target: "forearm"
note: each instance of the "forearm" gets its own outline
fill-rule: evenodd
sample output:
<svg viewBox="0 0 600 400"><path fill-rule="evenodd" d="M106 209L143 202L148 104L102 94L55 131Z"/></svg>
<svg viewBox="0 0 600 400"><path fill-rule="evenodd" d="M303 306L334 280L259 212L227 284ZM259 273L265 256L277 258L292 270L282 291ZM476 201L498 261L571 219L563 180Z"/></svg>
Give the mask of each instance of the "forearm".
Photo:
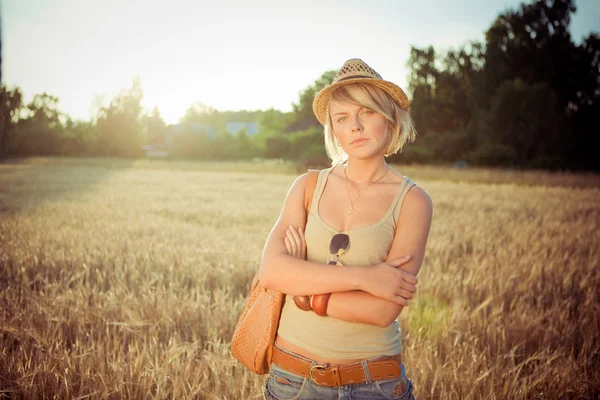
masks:
<svg viewBox="0 0 600 400"><path fill-rule="evenodd" d="M374 296L369 293L362 291L348 291L344 292L336 292L331 294L327 309L327 314L331 317L350 322L356 322L385 327L394 321L403 309L404 307L396 303Z"/></svg>
<svg viewBox="0 0 600 400"><path fill-rule="evenodd" d="M291 295L309 295L336 292L342 292L361 289L361 284L364 280L364 268L353 266L336 266L322 264L299 259L285 254L277 254L267 258L261 265L259 278L263 287L279 291Z"/></svg>

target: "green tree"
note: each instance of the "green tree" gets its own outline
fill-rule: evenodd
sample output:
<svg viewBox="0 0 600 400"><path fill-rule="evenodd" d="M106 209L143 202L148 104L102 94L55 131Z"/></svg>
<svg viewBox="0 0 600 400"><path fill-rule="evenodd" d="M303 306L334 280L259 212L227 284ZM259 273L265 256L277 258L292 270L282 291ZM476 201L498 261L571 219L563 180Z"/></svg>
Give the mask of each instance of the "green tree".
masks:
<svg viewBox="0 0 600 400"><path fill-rule="evenodd" d="M15 134L15 130L22 106L22 94L19 88L8 89L5 85L0 85L0 159L8 157L9 146Z"/></svg>
<svg viewBox="0 0 600 400"><path fill-rule="evenodd" d="M408 84L409 91L412 92L412 99L411 106L412 116L420 135L425 135L432 131L439 131L439 123L437 119L435 100L435 85L439 72L435 67L436 57L434 47L430 46L426 49L420 49L412 47L407 65L410 69Z"/></svg>
<svg viewBox="0 0 600 400"><path fill-rule="evenodd" d="M291 132L304 130L313 127L319 127L320 124L314 115L312 108L312 103L315 96L319 91L331 83L337 72L335 70L331 70L324 73L311 85L306 88L300 93L300 97L298 103L293 103L293 116L291 121L286 127L286 132Z"/></svg>
<svg viewBox="0 0 600 400"><path fill-rule="evenodd" d="M562 146L569 164L573 168L600 171L600 160L597 150L600 146L600 88L600 36L591 33L577 49L577 63L572 67L577 68L577 72L573 74L572 82L576 84L576 98L571 100L567 107L567 114L571 116L572 129L565 132L569 135L564 138Z"/></svg>
<svg viewBox="0 0 600 400"><path fill-rule="evenodd" d="M193 102L185 112L183 117L180 120L180 124L186 125L199 124L205 124L209 125L214 129L224 128L225 125L219 111L200 102Z"/></svg>
<svg viewBox="0 0 600 400"><path fill-rule="evenodd" d="M411 70L409 78L409 88L413 93L411 111L419 136L419 149L410 150L411 146L407 147L407 151L392 156L391 161L404 161L425 162L434 158L439 161L455 161L462 158L475 147L477 141L474 132L468 128L471 122L473 110L476 105L472 97L474 83L484 64L482 45L476 42L472 42L455 50L450 50L445 54L437 54L432 46L425 49L411 48L411 55L407 64Z"/></svg>
<svg viewBox="0 0 600 400"><path fill-rule="evenodd" d="M261 128L261 132L265 132L274 133L278 134L284 132L286 126L289 122L291 118L292 114L282 112L278 110L272 108L262 112L260 116L259 121Z"/></svg>
<svg viewBox="0 0 600 400"><path fill-rule="evenodd" d="M539 163L544 159L558 159L559 155L556 151L559 138L560 115L557 111L557 96L553 89L546 83L529 84L519 79L505 81L497 91L491 102L490 112L491 116L490 121L491 125L489 129L491 133L489 140L494 143L498 143L513 148L516 154L516 162L523 166L531 166Z"/></svg>
<svg viewBox="0 0 600 400"><path fill-rule="evenodd" d="M133 80L131 87L123 89L111 102L109 106L105 107L99 112L97 125L99 136L99 143L105 155L128 157L140 156L142 154L143 136L142 111L141 103L143 96L140 79L137 75Z"/></svg>
<svg viewBox="0 0 600 400"><path fill-rule="evenodd" d="M501 87L503 82L518 79L530 85L541 83L547 84L555 94L556 108L542 111L544 115L559 113L560 140L544 141L540 143L545 152L556 154L561 153L568 166L577 168L600 169L600 162L595 152L590 150L599 144L600 121L597 117L599 109L600 66L598 61L600 57L600 43L596 34L591 34L579 47L573 43L568 29L572 13L576 11L575 1L571 0L535 1L534 3L521 5L520 9L500 15L486 34L486 44L484 78L479 88L483 93L477 95L481 109L489 109L496 92ZM532 131L519 133L528 136Z"/></svg>
<svg viewBox="0 0 600 400"><path fill-rule="evenodd" d="M70 118L68 118L64 126L62 141L59 153L63 155L73 156L98 155L98 139L97 126L91 121L74 121Z"/></svg>
<svg viewBox="0 0 600 400"><path fill-rule="evenodd" d="M595 155L600 133L600 89L600 41L597 34L591 34L579 47L573 43L568 30L571 15L576 9L573 0L548 0L523 4L516 10L510 10L498 16L487 32L485 44L471 43L466 47L438 55L433 48L411 49L409 87L413 92L412 112L421 140L419 144L433 151L437 160L451 161L466 155L477 162L553 168L570 167L592 169L600 169L600 158Z"/></svg>
<svg viewBox="0 0 600 400"><path fill-rule="evenodd" d="M575 46L571 39L568 29L572 12L576 11L574 0L549 0L547 1L535 1L530 4L522 4L519 10L507 12L498 16L486 34L486 59L485 78L490 100L494 90L504 81L518 78L527 83L548 82L558 95L558 106L563 110L570 101L576 99L577 85L572 84L576 77L572 70L576 55Z"/></svg>
<svg viewBox="0 0 600 400"><path fill-rule="evenodd" d="M425 136L431 133L438 134L446 132L464 130L471 118L473 103L471 96L473 83L476 75L483 65L483 57L481 44L473 42L456 50L449 50L445 55L436 53L432 45L426 49L411 48L411 55L407 64L411 70L409 78L409 90L413 92L412 113L420 135Z"/></svg>
<svg viewBox="0 0 600 400"><path fill-rule="evenodd" d="M211 159L222 160L234 159L236 156L236 152L233 150L236 148L236 144L235 137L227 130L223 129L217 131L214 138L210 142L208 157Z"/></svg>
<svg viewBox="0 0 600 400"><path fill-rule="evenodd" d="M155 106L150 115L145 115L143 119L145 143L155 144L156 143L164 143L164 138L166 127L166 125L157 106Z"/></svg>
<svg viewBox="0 0 600 400"><path fill-rule="evenodd" d="M250 159L263 155L259 148L251 139L247 132L246 128L241 129L235 134L232 152L234 159Z"/></svg>
<svg viewBox="0 0 600 400"><path fill-rule="evenodd" d="M25 118L21 117L17 124L14 138L11 142L9 151L13 154L21 156L31 156L56 155L60 153L63 129L63 126L60 119L65 116L58 109L59 98L46 93L35 95L33 99L26 107Z"/></svg>

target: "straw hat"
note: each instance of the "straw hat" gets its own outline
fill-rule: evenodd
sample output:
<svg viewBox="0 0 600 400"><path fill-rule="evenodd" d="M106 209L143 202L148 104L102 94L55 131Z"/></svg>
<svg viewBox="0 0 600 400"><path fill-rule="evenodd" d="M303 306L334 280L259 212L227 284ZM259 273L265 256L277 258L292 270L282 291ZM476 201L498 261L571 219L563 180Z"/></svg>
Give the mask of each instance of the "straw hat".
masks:
<svg viewBox="0 0 600 400"><path fill-rule="evenodd" d="M403 110L408 110L410 103L406 94L400 87L393 83L385 80L379 74L359 58L347 60L338 72L334 78L332 84L324 88L318 92L313 101L313 112L321 124L325 125L327 117L327 109L332 93L341 86L353 83L367 83L379 87L389 94L398 104Z"/></svg>

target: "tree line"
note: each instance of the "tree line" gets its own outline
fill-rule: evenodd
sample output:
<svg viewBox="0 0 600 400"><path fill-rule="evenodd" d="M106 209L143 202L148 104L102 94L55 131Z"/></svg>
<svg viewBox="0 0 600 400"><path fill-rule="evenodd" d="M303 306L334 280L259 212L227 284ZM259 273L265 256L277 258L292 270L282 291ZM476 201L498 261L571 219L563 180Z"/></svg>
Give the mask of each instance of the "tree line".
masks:
<svg viewBox="0 0 600 400"><path fill-rule="evenodd" d="M402 153L391 157L392 162L419 163L454 163L522 168L600 170L600 158L594 154L600 131L600 36L592 32L578 45L573 42L568 27L576 7L573 0L546 0L524 5L499 15L486 32L484 42L471 42L456 49L438 50L431 46L424 48L413 47L407 64L410 71L408 90L412 95L411 110L418 133L417 142L406 146ZM58 111L58 98L46 93L39 94L28 104L24 104L20 88L0 87L0 157L16 157L49 155L143 157L142 145L162 142L167 129L158 109L147 112L141 105L143 95L140 79L135 77L130 87L122 89L107 106L99 107L90 121L76 121ZM327 71L301 92L290 113L273 109L257 111L219 111L195 102L185 112L180 121L183 131L173 137L169 156L178 158L223 159L282 158L309 165L326 165L328 161L323 146L322 129L311 111L314 94L332 81L336 71ZM256 122L260 124L260 134L250 136L243 130L231 135L225 128L227 121ZM194 125L206 125L215 130L213 135L191 131Z"/></svg>
<svg viewBox="0 0 600 400"><path fill-rule="evenodd" d="M502 165L556 169L580 169L599 170L600 158L594 154L600 133L600 39L597 33L590 33L579 46L574 44L568 29L572 13L577 11L573 0L535 1L498 16L485 35L485 43L474 42L455 50L436 52L434 48L412 49L409 64L411 69L410 89L413 93L412 107L416 124L422 137L418 145L413 147L425 159L464 159L477 164Z"/></svg>

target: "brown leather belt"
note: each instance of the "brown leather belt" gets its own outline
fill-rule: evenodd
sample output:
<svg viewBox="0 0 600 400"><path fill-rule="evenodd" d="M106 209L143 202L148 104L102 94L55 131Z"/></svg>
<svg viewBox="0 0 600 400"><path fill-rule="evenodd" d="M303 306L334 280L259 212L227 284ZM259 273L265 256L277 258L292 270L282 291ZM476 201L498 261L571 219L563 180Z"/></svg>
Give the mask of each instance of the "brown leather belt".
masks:
<svg viewBox="0 0 600 400"><path fill-rule="evenodd" d="M311 362L297 356L284 352L274 345L272 362L278 366L290 372L310 379L318 385L332 387L344 385L352 383L363 383L367 382L367 377L364 372L363 367L361 362L342 365L330 365ZM367 362L367 366L370 377L370 381L374 381L398 378L401 374L401 369L402 359L400 354L394 356Z"/></svg>

